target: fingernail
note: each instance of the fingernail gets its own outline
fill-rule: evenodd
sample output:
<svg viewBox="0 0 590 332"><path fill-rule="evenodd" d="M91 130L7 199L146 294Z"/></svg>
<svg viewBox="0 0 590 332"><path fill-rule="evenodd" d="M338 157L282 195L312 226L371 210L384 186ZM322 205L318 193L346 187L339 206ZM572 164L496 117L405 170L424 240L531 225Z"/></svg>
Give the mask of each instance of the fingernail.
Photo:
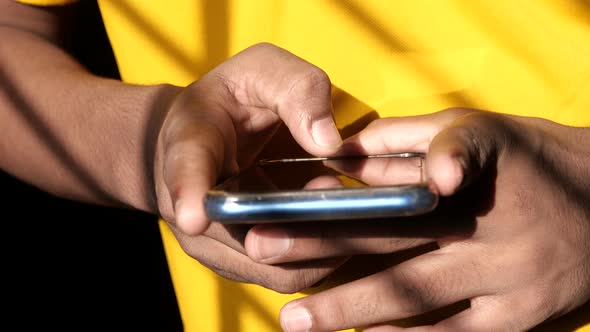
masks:
<svg viewBox="0 0 590 332"><path fill-rule="evenodd" d="M310 313L304 308L299 306L294 306L296 307L288 308L281 313L281 320L280 318L281 325L284 331L291 332L299 332L310 331L312 327L312 322Z"/></svg>
<svg viewBox="0 0 590 332"><path fill-rule="evenodd" d="M322 147L336 148L342 145L342 140L334 122L332 118L325 118L314 122L312 126L312 137L316 144Z"/></svg>
<svg viewBox="0 0 590 332"><path fill-rule="evenodd" d="M283 256L291 249L293 240L288 233L283 230L275 228L261 228L256 230L256 244L254 250L254 259L263 262Z"/></svg>

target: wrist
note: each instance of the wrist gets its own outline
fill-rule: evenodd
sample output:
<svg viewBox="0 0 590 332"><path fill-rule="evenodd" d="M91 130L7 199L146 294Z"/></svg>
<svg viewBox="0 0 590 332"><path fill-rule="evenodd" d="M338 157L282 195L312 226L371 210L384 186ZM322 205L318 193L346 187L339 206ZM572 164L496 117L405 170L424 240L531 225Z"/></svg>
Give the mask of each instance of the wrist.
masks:
<svg viewBox="0 0 590 332"><path fill-rule="evenodd" d="M120 130L125 139L116 140L123 143L118 148L116 153L112 154L111 167L114 175L113 188L117 201L127 206L156 214L158 210L154 177L154 165L158 136L165 118L174 100L183 88L167 84L149 86L132 86L131 89L135 89L136 98L141 105L134 107L132 115L123 117L123 124Z"/></svg>

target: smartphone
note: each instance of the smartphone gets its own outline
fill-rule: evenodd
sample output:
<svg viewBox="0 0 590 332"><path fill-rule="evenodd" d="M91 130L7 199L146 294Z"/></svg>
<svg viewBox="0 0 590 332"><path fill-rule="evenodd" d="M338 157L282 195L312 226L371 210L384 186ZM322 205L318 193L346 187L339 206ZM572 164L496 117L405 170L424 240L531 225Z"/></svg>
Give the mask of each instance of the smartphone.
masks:
<svg viewBox="0 0 590 332"><path fill-rule="evenodd" d="M386 218L424 214L434 209L438 202L438 196L426 177L424 170L424 153L398 153L394 154L261 160L238 174L224 181L209 191L205 200L206 213L211 220L229 224L340 220Z"/></svg>

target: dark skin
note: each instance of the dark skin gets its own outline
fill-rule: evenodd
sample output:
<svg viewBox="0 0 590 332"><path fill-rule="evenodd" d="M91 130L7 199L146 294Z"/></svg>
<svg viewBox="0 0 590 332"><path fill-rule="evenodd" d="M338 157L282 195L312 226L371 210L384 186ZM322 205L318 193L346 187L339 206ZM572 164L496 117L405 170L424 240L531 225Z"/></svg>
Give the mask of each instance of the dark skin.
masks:
<svg viewBox="0 0 590 332"><path fill-rule="evenodd" d="M366 153L386 153L411 150L427 153L426 168L428 176L443 198L439 209L433 213L404 222L368 224L316 229L258 226L249 232L245 246L253 259L271 264L321 258L363 254L388 254L434 242L437 248L363 278L287 304L281 312L281 325L288 331L327 331L370 326L369 331L395 331L403 329L386 323L420 314L468 299L471 306L435 324L413 328L428 331L527 330L549 319L560 316L587 302L590 297L590 174L587 167L590 157L590 129L564 126L542 119L511 116L466 109L452 109L429 115L405 118L387 118L378 120L344 143Z"/></svg>
<svg viewBox="0 0 590 332"><path fill-rule="evenodd" d="M310 263L271 266L255 262L246 256L241 240L244 230L210 225L204 211L202 201L207 190L221 178L227 177L250 163L272 138L282 124L296 140L290 144L303 147L309 154L326 155L335 153L342 143L333 120L330 99L331 83L323 71L281 48L268 44L255 45L234 56L187 87L168 85L133 85L92 75L68 51L66 42L76 26L69 26L70 18L76 15L76 6L50 9L19 4L10 0L0 0L0 64L2 83L0 94L0 165L1 169L44 190L62 197L104 205L128 207L160 215L168 222L186 252L222 275L241 281L256 283L281 292L294 292L312 285L334 270L343 260L339 258ZM276 142L280 148L287 143Z"/></svg>
<svg viewBox="0 0 590 332"><path fill-rule="evenodd" d="M317 283L343 263L349 255L390 253L434 242L439 248L361 279L288 304L280 314L284 330L330 330L369 325L376 330L397 330L386 322L418 314L463 299L471 300L471 307L435 325L419 328L429 330L527 329L547 319L564 314L590 298L589 233L589 129L564 126L544 120L509 116L471 110L451 110L427 116L378 120L342 145L331 116L330 81L323 71L282 49L266 44L256 45L238 54L186 88L169 85L138 86L90 75L67 51L60 31L65 19L61 11L31 7L0 0L0 64L2 79L0 94L0 168L47 191L60 196L100 204L129 207L164 216L186 252L220 274L235 280L256 283L281 292L295 292ZM326 229L319 234L315 229L261 226L251 229L242 243L248 229L227 229L206 219L201 202L205 193L217 180L234 173L254 159L262 147L278 144L272 136L283 121L299 146L312 155L331 155L350 149L365 153L412 151L427 152L427 172L438 192L454 203L440 215L426 215L421 229L397 229L381 225L359 228L354 226ZM23 116L15 95L28 103L31 113L55 136L51 144ZM438 229L441 219L457 227Z"/></svg>

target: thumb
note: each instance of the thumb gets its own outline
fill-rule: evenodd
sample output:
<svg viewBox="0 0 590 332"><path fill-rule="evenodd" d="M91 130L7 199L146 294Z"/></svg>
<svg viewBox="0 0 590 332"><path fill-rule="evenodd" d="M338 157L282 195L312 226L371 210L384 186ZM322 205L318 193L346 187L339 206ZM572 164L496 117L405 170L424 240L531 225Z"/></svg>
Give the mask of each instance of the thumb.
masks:
<svg viewBox="0 0 590 332"><path fill-rule="evenodd" d="M482 170L495 164L506 147L507 133L509 128L508 119L498 114L483 112L472 112L457 118L439 133L431 142L426 160L426 171L428 176L443 197L452 195L462 187L472 182L478 177Z"/></svg>

